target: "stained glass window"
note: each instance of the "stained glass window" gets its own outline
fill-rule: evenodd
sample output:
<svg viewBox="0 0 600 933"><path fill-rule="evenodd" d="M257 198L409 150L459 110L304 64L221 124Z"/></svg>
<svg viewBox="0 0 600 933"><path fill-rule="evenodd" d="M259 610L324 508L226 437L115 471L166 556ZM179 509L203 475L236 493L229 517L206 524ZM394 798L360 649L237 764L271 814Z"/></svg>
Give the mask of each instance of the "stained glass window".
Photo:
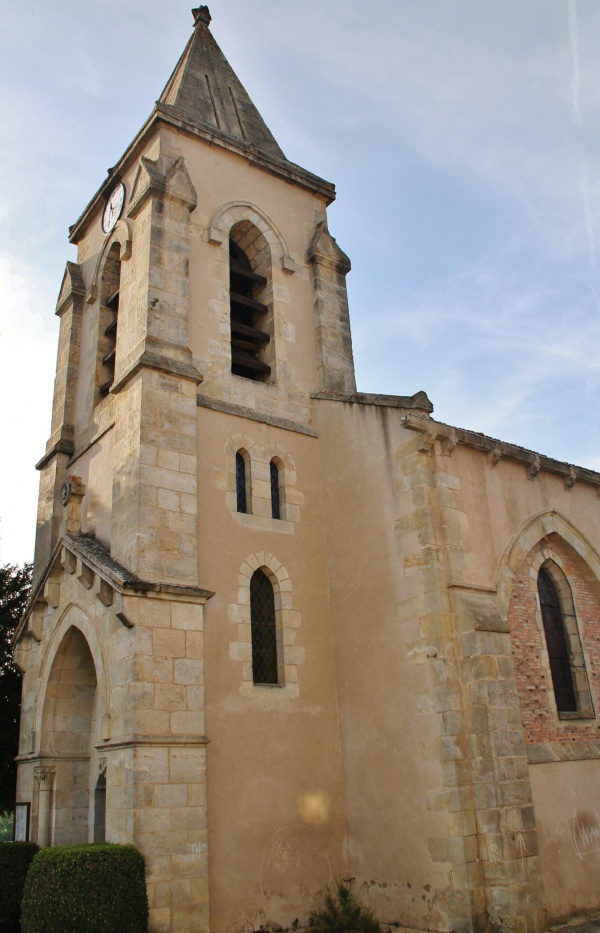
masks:
<svg viewBox="0 0 600 933"><path fill-rule="evenodd" d="M250 585L252 658L253 682L257 684L279 684L277 657L276 623L273 587L265 573L259 569L253 574Z"/></svg>
<svg viewBox="0 0 600 933"><path fill-rule="evenodd" d="M243 454L239 450L236 454L236 483L237 505L237 512L246 513L248 501L247 493L246 470L246 462Z"/></svg>
<svg viewBox="0 0 600 933"><path fill-rule="evenodd" d="M567 639L560 600L556 587L551 577L545 570L541 569L538 575L538 590L550 667L553 686L558 712L567 712L576 711L577 707L569 654Z"/></svg>
<svg viewBox="0 0 600 933"><path fill-rule="evenodd" d="M279 482L279 470L275 461L271 459L270 466L270 475L271 497L272 517L275 519L280 519L280 505Z"/></svg>

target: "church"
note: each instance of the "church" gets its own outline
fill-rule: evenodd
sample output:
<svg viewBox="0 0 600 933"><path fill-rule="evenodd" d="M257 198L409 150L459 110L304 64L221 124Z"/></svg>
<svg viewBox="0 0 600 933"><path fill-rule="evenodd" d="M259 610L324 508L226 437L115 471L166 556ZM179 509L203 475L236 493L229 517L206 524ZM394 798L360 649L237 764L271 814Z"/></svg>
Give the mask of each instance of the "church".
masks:
<svg viewBox="0 0 600 933"><path fill-rule="evenodd" d="M327 227L334 186L287 159L211 34L209 9L199 6L190 40L150 116L69 231L78 262L67 262L56 307L60 331L50 437L41 460L33 597L15 637L15 658L24 675L17 795L22 835L44 846L97 841L133 843L146 857L151 933L231 933L305 926L316 896L336 877L353 877L355 891L382 922L440 933L539 933L561 918L600 908L600 474L437 420L426 393L390 397L356 391L345 279L351 264Z"/></svg>

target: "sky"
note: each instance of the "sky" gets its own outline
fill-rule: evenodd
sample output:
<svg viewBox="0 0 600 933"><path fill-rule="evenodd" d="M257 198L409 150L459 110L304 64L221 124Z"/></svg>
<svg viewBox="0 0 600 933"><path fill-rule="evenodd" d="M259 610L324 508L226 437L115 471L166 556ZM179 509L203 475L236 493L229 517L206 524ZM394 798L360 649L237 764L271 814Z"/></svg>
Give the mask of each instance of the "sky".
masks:
<svg viewBox="0 0 600 933"><path fill-rule="evenodd" d="M437 419L512 442L568 462L600 470L600 4L593 0L332 0L212 0L212 32L288 158L337 185L338 198L329 210L329 228L353 263L348 285L358 389L406 396L425 389L433 403ZM49 434L58 327L54 310L66 261L77 259L67 232L152 109L191 32L190 0L0 0L0 115L3 143L0 147L0 390L3 441L0 462L0 563L21 563L33 557L39 474L35 470Z"/></svg>

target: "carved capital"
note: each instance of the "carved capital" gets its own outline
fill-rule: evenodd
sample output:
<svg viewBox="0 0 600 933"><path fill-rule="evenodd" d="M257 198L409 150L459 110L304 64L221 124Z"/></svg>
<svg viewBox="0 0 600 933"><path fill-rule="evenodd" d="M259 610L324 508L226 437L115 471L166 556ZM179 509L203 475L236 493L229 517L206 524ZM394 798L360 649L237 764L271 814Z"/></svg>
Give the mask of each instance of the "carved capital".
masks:
<svg viewBox="0 0 600 933"><path fill-rule="evenodd" d="M107 758L100 758L98 764L99 777L106 779L107 771Z"/></svg>
<svg viewBox="0 0 600 933"><path fill-rule="evenodd" d="M55 768L41 766L34 769L34 778L38 783L40 791L51 791L53 787L56 772Z"/></svg>

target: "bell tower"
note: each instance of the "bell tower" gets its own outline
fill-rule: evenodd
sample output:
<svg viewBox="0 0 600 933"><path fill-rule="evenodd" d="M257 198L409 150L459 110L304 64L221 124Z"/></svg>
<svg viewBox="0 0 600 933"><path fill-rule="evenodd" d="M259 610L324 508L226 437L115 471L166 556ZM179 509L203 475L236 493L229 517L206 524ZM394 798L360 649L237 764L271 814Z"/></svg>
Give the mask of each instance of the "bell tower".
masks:
<svg viewBox="0 0 600 933"><path fill-rule="evenodd" d="M345 278L351 264L328 230L326 209L335 196L333 185L288 161L211 34L209 9L199 6L190 40L148 119L70 230L78 261L67 265L56 310L61 322L50 440L38 465L41 472L33 603L17 635L17 656L24 675L18 799L31 804L31 837L46 845L102 840L134 843L147 858L152 930L217 931L265 911L265 919L287 925L306 908L305 887L316 890L346 867L343 792L327 574L322 494L313 398L355 392ZM278 880L277 857L301 838L304 868ZM323 747L318 759L306 765L316 727Z"/></svg>

